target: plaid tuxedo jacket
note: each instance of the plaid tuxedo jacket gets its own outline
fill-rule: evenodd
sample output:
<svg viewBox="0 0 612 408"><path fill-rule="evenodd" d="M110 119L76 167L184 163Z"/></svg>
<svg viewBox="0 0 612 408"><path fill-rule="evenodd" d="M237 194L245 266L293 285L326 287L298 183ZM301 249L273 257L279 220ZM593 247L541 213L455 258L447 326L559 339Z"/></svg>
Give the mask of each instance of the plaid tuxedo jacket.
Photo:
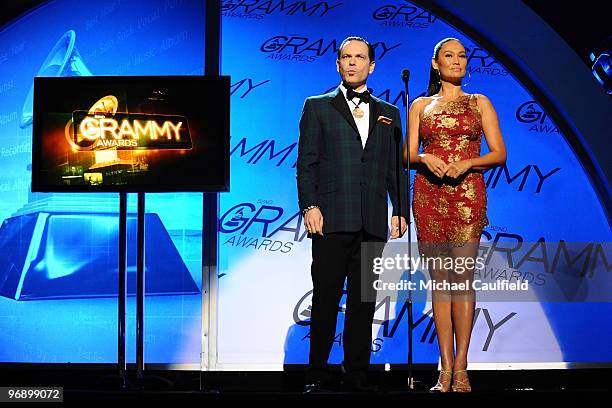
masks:
<svg viewBox="0 0 612 408"><path fill-rule="evenodd" d="M323 232L349 232L364 229L371 234L384 239L388 237L388 194L393 206L393 215L399 215L398 196L401 196L402 216L407 217L408 207L407 178L401 165L396 167L396 143L394 139L394 129L398 128L401 136L401 121L398 108L372 95L370 102L370 113L369 134L364 148L355 122L342 92L338 88L328 94L307 98L301 115L297 168L298 201L300 210L312 205L319 205L324 219ZM387 124L378 120L380 115L392 119L392 124ZM396 185L398 175L400 179L400 192Z"/></svg>

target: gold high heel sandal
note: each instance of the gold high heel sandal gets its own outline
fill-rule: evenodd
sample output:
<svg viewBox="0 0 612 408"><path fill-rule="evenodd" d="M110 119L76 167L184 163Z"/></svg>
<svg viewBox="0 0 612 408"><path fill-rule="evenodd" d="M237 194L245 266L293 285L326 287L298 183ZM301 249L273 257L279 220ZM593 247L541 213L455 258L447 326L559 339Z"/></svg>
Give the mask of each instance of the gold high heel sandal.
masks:
<svg viewBox="0 0 612 408"><path fill-rule="evenodd" d="M452 376L452 370L440 370L439 375L437 382L434 386L430 388L430 392L449 392L450 390L450 384ZM446 375L447 375L451 378L448 378L448 385L445 387L443 383L442 377Z"/></svg>
<svg viewBox="0 0 612 408"><path fill-rule="evenodd" d="M469 378L467 374L467 370L458 370L453 372L453 376L452 389L453 392L471 392L471 386L469 382ZM461 379L456 375L459 373L465 373L463 378Z"/></svg>

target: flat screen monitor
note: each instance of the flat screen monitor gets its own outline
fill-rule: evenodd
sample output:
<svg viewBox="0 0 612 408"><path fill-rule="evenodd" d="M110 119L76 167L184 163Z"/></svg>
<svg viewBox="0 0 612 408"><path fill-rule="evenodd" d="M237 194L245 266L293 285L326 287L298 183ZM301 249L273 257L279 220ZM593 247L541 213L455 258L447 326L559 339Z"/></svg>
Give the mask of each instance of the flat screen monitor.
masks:
<svg viewBox="0 0 612 408"><path fill-rule="evenodd" d="M229 119L230 79L226 76L185 76L105 77L35 77L34 84L32 192L162 192L229 191Z"/></svg>

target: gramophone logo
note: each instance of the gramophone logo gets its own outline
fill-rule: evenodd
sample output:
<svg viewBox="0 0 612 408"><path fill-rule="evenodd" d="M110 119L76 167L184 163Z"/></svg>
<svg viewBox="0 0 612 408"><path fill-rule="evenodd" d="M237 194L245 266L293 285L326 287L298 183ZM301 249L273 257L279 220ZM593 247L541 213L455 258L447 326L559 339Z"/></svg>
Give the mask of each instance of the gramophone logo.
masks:
<svg viewBox="0 0 612 408"><path fill-rule="evenodd" d="M185 116L137 113L117 112L118 100L114 95L108 95L98 100L88 111L77 110L72 113L72 118L66 125L65 133L67 141L75 151L128 150L154 150L191 149L192 145L187 120Z"/></svg>
<svg viewBox="0 0 612 408"><path fill-rule="evenodd" d="M515 116L519 122L528 123L533 123L535 122L544 123L547 115L536 101L531 100L526 102L519 106L516 112Z"/></svg>

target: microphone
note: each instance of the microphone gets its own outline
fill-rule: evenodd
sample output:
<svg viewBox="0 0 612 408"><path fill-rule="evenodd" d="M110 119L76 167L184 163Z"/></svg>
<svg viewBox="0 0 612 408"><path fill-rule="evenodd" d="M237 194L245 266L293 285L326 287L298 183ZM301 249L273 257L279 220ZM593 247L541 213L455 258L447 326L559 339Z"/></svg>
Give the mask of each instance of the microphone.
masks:
<svg viewBox="0 0 612 408"><path fill-rule="evenodd" d="M402 72L402 78L403 82L407 83L409 80L410 75L410 71L407 69L403 69Z"/></svg>

